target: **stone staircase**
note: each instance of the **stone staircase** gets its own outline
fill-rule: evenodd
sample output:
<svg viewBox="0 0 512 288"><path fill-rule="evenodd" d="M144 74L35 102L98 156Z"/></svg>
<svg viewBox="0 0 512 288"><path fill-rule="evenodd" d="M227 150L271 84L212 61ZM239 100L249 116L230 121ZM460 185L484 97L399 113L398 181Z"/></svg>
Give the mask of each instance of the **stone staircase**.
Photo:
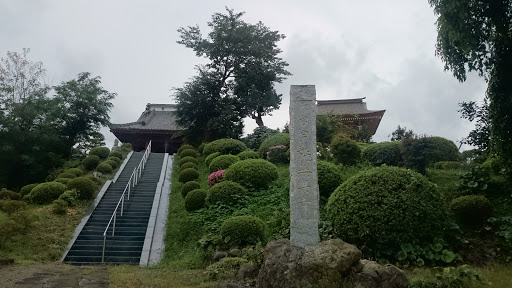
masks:
<svg viewBox="0 0 512 288"><path fill-rule="evenodd" d="M137 185L131 188L130 200L125 199L123 216L120 216L120 206L116 216L115 236L112 236L112 224L108 227L104 258L104 263L115 264L139 264L144 243L149 220L165 154L161 153L151 153ZM102 263L103 244L104 240L103 233L124 190L133 171L139 164L145 152L135 152L130 158L115 183L111 183L72 245L63 260L64 263L79 265L90 265Z"/></svg>

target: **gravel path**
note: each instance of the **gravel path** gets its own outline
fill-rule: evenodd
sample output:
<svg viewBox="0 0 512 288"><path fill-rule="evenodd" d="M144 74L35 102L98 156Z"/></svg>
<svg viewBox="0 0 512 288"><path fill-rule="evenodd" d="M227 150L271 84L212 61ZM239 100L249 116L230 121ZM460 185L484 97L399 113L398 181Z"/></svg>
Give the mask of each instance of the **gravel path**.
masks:
<svg viewBox="0 0 512 288"><path fill-rule="evenodd" d="M13 287L20 288L76 288L80 287L91 288L99 288L108 287L109 277L108 268L100 266L74 266L63 264L51 263L45 264L37 264L0 266L0 288L9 288Z"/></svg>

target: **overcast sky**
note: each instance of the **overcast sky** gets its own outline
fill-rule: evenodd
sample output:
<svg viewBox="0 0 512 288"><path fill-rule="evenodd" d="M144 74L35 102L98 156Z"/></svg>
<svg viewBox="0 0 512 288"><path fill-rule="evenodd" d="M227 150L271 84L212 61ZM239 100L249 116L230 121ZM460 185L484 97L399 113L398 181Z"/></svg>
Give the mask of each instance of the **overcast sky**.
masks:
<svg viewBox="0 0 512 288"><path fill-rule="evenodd" d="M417 133L440 136L456 141L467 135L473 126L468 121L460 118L458 102L483 100L487 83L475 75L470 75L465 83L459 83L450 72L444 72L442 63L435 55L436 27L434 14L427 1L394 0L280 1L228 1L206 0L200 1L56 0L35 1L23 0L0 0L0 57L5 57L8 50L21 52L22 48L30 48L29 60L44 62L49 84L56 85L74 78L81 72L91 72L93 76L101 76L104 89L118 94L110 115L112 123L122 123L136 121L148 103L172 103L172 87L179 87L195 74L194 66L202 61L189 49L178 43L178 27L200 25L204 36L208 31L206 25L214 12L225 12L225 6L240 11L245 11L244 20L253 23L261 21L273 30L277 30L287 36L279 44L283 52L280 56L289 63L289 71L294 74L276 88L283 95L282 109L262 119L271 128L283 127L288 120L289 91L292 84L316 84L317 99L323 100L365 97L369 110L386 109L385 114L374 138L377 142L389 140L388 136L398 125L405 126ZM245 133L251 133L256 126L253 119L246 119ZM103 131L109 146L113 144L114 135L105 127Z"/></svg>

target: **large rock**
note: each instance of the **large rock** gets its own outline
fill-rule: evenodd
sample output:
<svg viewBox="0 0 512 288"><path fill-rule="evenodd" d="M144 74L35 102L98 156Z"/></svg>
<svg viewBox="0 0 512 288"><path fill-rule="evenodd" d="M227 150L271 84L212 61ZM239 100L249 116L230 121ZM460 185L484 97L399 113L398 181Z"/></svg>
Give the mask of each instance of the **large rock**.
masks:
<svg viewBox="0 0 512 288"><path fill-rule="evenodd" d="M408 287L408 280L404 272L395 266L388 264L383 266L373 261L365 260L361 260L359 265L357 267L363 266L361 270L351 275L350 280L354 287L375 288L403 288Z"/></svg>
<svg viewBox="0 0 512 288"><path fill-rule="evenodd" d="M362 254L355 246L337 239L322 242L315 246L307 246L304 248L291 245L290 241L286 239L282 239L271 242L266 246L264 254L264 261L258 276L257 287L265 288L280 287L287 287L291 288L296 287L304 288L315 287L339 287L345 277L352 271L352 267L358 264Z"/></svg>

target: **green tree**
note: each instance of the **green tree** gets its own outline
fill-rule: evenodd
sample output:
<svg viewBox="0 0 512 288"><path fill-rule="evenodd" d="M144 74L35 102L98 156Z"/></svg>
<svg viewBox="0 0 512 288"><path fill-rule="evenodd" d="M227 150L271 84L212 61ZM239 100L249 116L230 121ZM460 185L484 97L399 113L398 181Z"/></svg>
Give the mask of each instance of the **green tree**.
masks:
<svg viewBox="0 0 512 288"><path fill-rule="evenodd" d="M53 100L57 108L54 112L58 114L58 123L62 136L66 138L67 147L70 149L77 144L84 148L89 147L91 142L95 145L103 144L103 136L99 133L99 129L103 126L107 126L110 122L110 118L108 114L113 106L111 102L117 94L108 92L101 85L101 77L93 77L87 72L79 73L77 78L63 83L54 87L56 94Z"/></svg>
<svg viewBox="0 0 512 288"><path fill-rule="evenodd" d="M207 142L222 138L239 138L243 130L243 124L242 119L236 109L235 100L228 97L221 97L216 91L215 82L211 73L200 71L200 75L194 77L181 88L176 88L174 96L179 105L177 105L177 123L186 128L186 136L191 143Z"/></svg>
<svg viewBox="0 0 512 288"><path fill-rule="evenodd" d="M401 141L404 139L406 139L411 138L416 136L412 130L407 130L407 127L402 127L399 125L398 125L396 130L391 133L391 141Z"/></svg>
<svg viewBox="0 0 512 288"><path fill-rule="evenodd" d="M227 101L234 104L240 118L248 116L256 120L258 126L263 126L262 116L267 115L280 106L281 102L281 95L277 94L274 88L274 83L279 83L288 75L292 75L284 69L288 64L276 55L282 52L277 46L277 42L285 37L277 31L272 31L262 23L252 24L246 22L241 19L244 13L236 13L226 7L227 14L215 13L208 25L212 30L204 39L198 26L177 29L182 40L176 41L195 51L197 56L207 58L210 62L199 69L209 75L200 81L210 80L209 93L215 94L216 99L231 99L236 101ZM209 108L223 110L222 106L226 103L220 103ZM178 106L183 104L177 99Z"/></svg>
<svg viewBox="0 0 512 288"><path fill-rule="evenodd" d="M485 100L480 106L473 101L460 103L461 109L458 111L462 114L461 117L468 120L472 122L475 121L475 128L470 132L468 136L461 140L461 143L471 145L477 147L480 153L487 154L491 145L490 125L489 120L489 110L488 102L489 101Z"/></svg>
<svg viewBox="0 0 512 288"><path fill-rule="evenodd" d="M512 109L512 61L512 0L491 1L487 0L474 0L470 1L454 0L428 0L438 18L437 23L438 35L436 49L436 54L445 62L445 70L450 70L459 81L465 81L467 72L476 71L488 81L487 96L489 100L489 119L491 124L490 128L493 144L496 150L508 164L512 165L512 128L512 118L509 114Z"/></svg>

